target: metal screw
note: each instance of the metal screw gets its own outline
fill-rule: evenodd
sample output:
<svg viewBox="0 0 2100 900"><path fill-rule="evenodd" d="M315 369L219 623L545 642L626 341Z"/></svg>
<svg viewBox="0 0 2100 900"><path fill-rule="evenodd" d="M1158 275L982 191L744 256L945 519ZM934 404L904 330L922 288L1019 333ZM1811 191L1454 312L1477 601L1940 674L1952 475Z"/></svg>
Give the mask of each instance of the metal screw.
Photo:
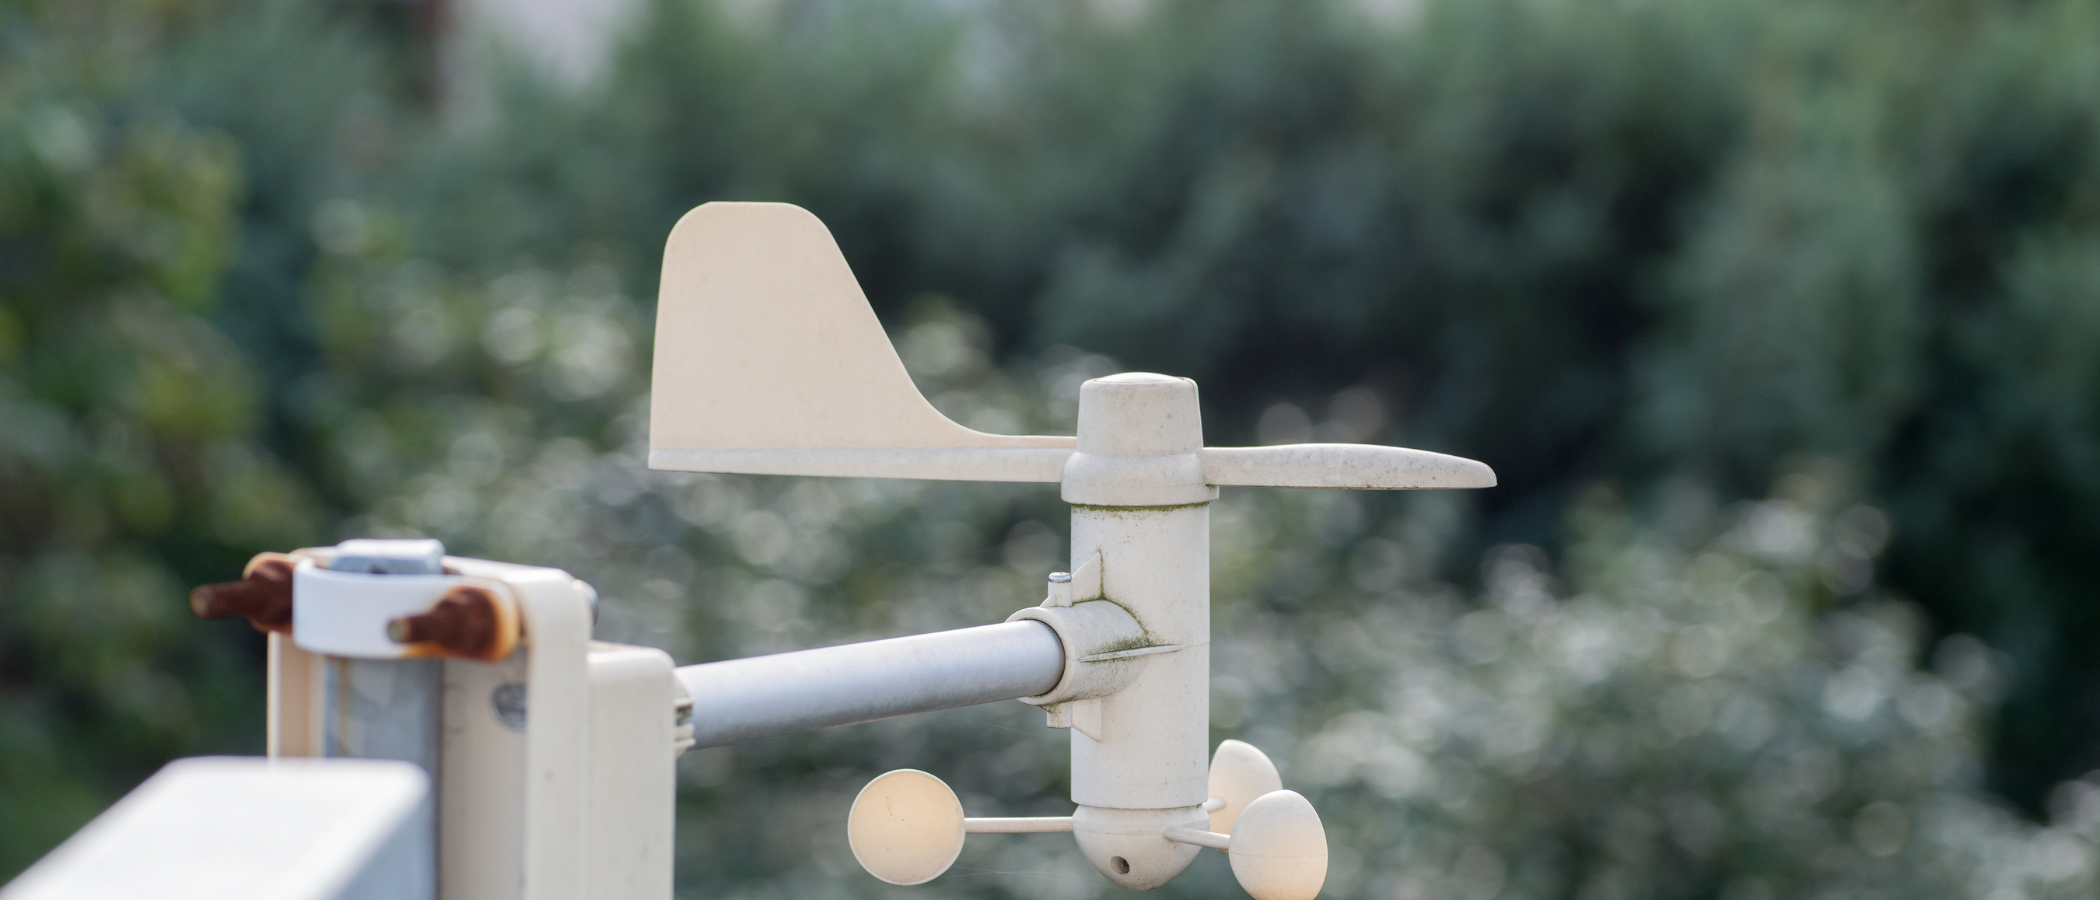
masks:
<svg viewBox="0 0 2100 900"><path fill-rule="evenodd" d="M1068 572L1053 572L1048 576L1050 583L1057 584L1065 584L1072 582L1072 575Z"/></svg>
<svg viewBox="0 0 2100 900"><path fill-rule="evenodd" d="M387 626L388 637L396 643L429 643L458 655L474 658L501 658L510 648L498 646L502 640L498 600L488 591L479 587L461 586L450 590L425 613L392 619Z"/></svg>
<svg viewBox="0 0 2100 900"><path fill-rule="evenodd" d="M290 632L292 621L292 563L279 559L270 559L259 563L240 581L203 585L194 589L189 596L190 607L196 616L206 620L245 617L257 630Z"/></svg>
<svg viewBox="0 0 2100 900"><path fill-rule="evenodd" d="M527 724L527 715L528 695L526 686L519 683L506 683L497 687L491 694L491 706L498 720L505 726L515 731L524 731Z"/></svg>

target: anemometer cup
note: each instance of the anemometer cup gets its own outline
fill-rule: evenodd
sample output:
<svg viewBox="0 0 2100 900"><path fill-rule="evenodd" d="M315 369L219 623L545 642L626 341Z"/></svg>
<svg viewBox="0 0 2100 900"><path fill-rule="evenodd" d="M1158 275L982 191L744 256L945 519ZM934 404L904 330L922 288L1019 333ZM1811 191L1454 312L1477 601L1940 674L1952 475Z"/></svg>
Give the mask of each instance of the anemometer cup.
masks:
<svg viewBox="0 0 2100 900"><path fill-rule="evenodd" d="M1209 793L1217 802L1217 807L1209 813L1209 830L1220 834L1233 834L1237 817L1257 798L1282 789L1282 782L1275 764L1255 746L1241 741L1228 739L1220 744L1211 762L1208 780Z"/></svg>
<svg viewBox="0 0 2100 900"><path fill-rule="evenodd" d="M1323 825L1310 801L1294 791L1278 790L1255 799L1239 817L1237 827L1232 834L1228 855L1236 880L1256 900L1312 900L1324 884L1328 855Z"/></svg>
<svg viewBox="0 0 2100 900"><path fill-rule="evenodd" d="M848 818L848 842L855 859L868 873L887 883L904 886L927 883L946 871L960 854L964 841L964 815L957 796L940 778L919 770L903 769L883 774L866 785L855 799Z"/></svg>

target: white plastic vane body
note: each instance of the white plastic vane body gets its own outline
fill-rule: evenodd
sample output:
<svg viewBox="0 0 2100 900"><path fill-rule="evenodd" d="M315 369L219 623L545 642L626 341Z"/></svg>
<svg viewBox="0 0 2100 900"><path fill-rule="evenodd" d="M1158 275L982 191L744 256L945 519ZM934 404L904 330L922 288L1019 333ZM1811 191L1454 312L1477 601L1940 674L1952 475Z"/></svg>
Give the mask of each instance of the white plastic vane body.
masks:
<svg viewBox="0 0 2100 900"><path fill-rule="evenodd" d="M1053 690L1025 700L1045 708L1053 725L1070 728L1073 816L1042 819L969 819L937 777L904 769L871 783L852 811L849 831L856 856L878 878L903 885L931 880L952 863L966 833L1070 830L1087 859L1118 885L1145 890L1172 879L1206 846L1228 850L1238 880L1260 900L1294 900L1315 895L1325 877L1326 845L1317 814L1303 797L1285 790L1266 756L1239 741L1221 746L1214 773L1209 749L1209 507L1222 485L1381 489L1490 487L1493 470L1473 460L1405 448L1336 444L1205 448L1197 387L1190 379L1138 372L1093 379L1082 386L1075 437L991 435L965 428L936 411L915 388L829 232L809 212L785 204L711 203L687 213L668 241L660 296L651 413L651 467L679 471L1058 483L1071 508L1071 571L1042 605L1014 615L1049 624L1065 647L1065 673Z"/></svg>

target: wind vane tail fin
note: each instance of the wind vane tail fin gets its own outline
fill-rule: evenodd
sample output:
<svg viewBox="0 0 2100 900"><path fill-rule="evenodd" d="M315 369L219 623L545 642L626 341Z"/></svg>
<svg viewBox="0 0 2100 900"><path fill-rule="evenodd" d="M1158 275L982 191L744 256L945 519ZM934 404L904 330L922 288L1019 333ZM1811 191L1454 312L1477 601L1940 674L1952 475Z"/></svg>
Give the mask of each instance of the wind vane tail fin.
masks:
<svg viewBox="0 0 2100 900"><path fill-rule="evenodd" d="M1075 441L1069 437L992 435L966 428L934 409L914 385L828 229L813 214L790 204L716 202L697 207L680 220L667 242L659 302L651 403L651 468L693 471L1054 482Z"/></svg>

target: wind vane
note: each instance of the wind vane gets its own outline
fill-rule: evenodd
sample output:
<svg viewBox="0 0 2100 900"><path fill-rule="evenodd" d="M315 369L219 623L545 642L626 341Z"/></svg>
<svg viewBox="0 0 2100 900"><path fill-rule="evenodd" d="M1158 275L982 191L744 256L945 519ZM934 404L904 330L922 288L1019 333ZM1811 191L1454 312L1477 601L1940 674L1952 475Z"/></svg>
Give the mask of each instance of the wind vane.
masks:
<svg viewBox="0 0 2100 900"><path fill-rule="evenodd" d="M1045 599L999 624L677 668L662 650L590 641L596 592L560 570L446 556L438 541L362 541L256 556L240 581L198 588L191 606L203 618L243 617L268 634L268 760L178 760L4 889L5 900L149 896L186 883L228 900L670 898L676 757L682 750L1013 698L1043 708L1050 726L1071 729L1071 816L970 818L940 778L907 768L870 781L846 816L850 848L869 873L894 885L930 882L954 863L967 833L1070 832L1090 862L1117 885L1144 890L1172 880L1204 846L1226 851L1237 880L1256 900L1306 900L1324 884L1328 848L1318 814L1256 747L1234 740L1209 748L1209 505L1222 485L1395 489L1492 487L1494 473L1479 462L1412 449L1344 444L1206 448L1193 380L1133 372L1084 382L1074 437L992 435L962 427L931 407L911 381L827 229L807 211L780 203L706 203L680 220L666 246L653 378L650 467L673 471L1055 483L1072 508L1070 572L1049 573Z"/></svg>
<svg viewBox="0 0 2100 900"><path fill-rule="evenodd" d="M779 203L711 203L688 213L669 237L660 300L651 414L651 468L681 471L1058 483L1071 509L1071 574L1052 574L1047 599L1008 620L1048 625L1060 658L1039 672L1049 688L1020 698L1046 709L1051 726L1071 729L1072 816L1019 819L967 818L944 782L916 770L892 771L867 785L848 818L854 856L876 877L899 885L931 881L955 860L967 832L1070 831L1094 867L1121 886L1145 890L1165 883L1186 867L1201 846L1228 851L1236 878L1258 900L1311 898L1325 879L1326 843L1318 815L1301 795L1283 789L1273 764L1251 745L1228 740L1213 759L1208 745L1210 611L1208 505L1225 485L1377 489L1488 487L1496 479L1480 462L1412 449L1346 444L1205 448L1195 382L1137 372L1090 380L1081 388L1076 437L991 435L965 428L936 411L913 385L827 229L807 211Z"/></svg>

